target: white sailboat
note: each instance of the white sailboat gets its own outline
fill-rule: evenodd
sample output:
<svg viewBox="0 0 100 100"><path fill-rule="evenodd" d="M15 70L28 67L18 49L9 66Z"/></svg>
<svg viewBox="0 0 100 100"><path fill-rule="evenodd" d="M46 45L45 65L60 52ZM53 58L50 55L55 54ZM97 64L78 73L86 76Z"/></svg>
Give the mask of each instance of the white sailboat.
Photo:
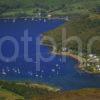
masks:
<svg viewBox="0 0 100 100"><path fill-rule="evenodd" d="M32 72L28 72L28 73L31 77L33 74Z"/></svg>
<svg viewBox="0 0 100 100"><path fill-rule="evenodd" d="M57 71L56 75L57 73L57 77L59 75L59 71Z"/></svg>
<svg viewBox="0 0 100 100"><path fill-rule="evenodd" d="M7 21L8 20L4 20L5 24Z"/></svg>
<svg viewBox="0 0 100 100"><path fill-rule="evenodd" d="M50 70L53 72L55 72L55 69Z"/></svg>
<svg viewBox="0 0 100 100"><path fill-rule="evenodd" d="M60 66L58 65L60 64L56 64L56 67Z"/></svg>
<svg viewBox="0 0 100 100"><path fill-rule="evenodd" d="M14 72L17 73L17 70L15 68Z"/></svg>
<svg viewBox="0 0 100 100"><path fill-rule="evenodd" d="M13 23L17 22L16 21L16 19L13 19Z"/></svg>
<svg viewBox="0 0 100 100"><path fill-rule="evenodd" d="M60 63L62 61L61 57L60 59Z"/></svg>
<svg viewBox="0 0 100 100"><path fill-rule="evenodd" d="M35 18L32 18L32 22L34 19Z"/></svg>
<svg viewBox="0 0 100 100"><path fill-rule="evenodd" d="M35 77L38 77L40 75L36 74Z"/></svg>
<svg viewBox="0 0 100 100"><path fill-rule="evenodd" d="M46 19L44 19L44 22L46 22Z"/></svg>
<svg viewBox="0 0 100 100"><path fill-rule="evenodd" d="M19 67L17 70L18 74L20 74L21 73Z"/></svg>
<svg viewBox="0 0 100 100"><path fill-rule="evenodd" d="M7 68L7 72L10 72L10 70L8 66Z"/></svg>
<svg viewBox="0 0 100 100"><path fill-rule="evenodd" d="M41 73L40 78L43 78L42 74Z"/></svg>
<svg viewBox="0 0 100 100"><path fill-rule="evenodd" d="M43 70L40 72L44 73L44 70Z"/></svg>
<svg viewBox="0 0 100 100"><path fill-rule="evenodd" d="M26 18L23 20L27 21L27 18Z"/></svg>
<svg viewBox="0 0 100 100"><path fill-rule="evenodd" d="M7 74L3 68L2 71L2 75L6 75Z"/></svg>

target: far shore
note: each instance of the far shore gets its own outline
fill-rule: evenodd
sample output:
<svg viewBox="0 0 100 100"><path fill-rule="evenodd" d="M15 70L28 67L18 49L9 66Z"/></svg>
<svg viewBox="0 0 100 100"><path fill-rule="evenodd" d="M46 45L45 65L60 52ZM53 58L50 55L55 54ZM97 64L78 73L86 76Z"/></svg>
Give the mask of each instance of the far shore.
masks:
<svg viewBox="0 0 100 100"><path fill-rule="evenodd" d="M61 20L68 21L66 19L57 17L50 17L52 18L44 17L34 17L31 16L27 17L0 17L0 19L5 19L5 20L10 19L14 20L12 19L42 19L55 20Z"/></svg>
<svg viewBox="0 0 100 100"><path fill-rule="evenodd" d="M33 19L31 18L36 19L41 19L37 17L0 17L0 19L26 19L24 18L29 19ZM40 18L43 19L45 18Z"/></svg>

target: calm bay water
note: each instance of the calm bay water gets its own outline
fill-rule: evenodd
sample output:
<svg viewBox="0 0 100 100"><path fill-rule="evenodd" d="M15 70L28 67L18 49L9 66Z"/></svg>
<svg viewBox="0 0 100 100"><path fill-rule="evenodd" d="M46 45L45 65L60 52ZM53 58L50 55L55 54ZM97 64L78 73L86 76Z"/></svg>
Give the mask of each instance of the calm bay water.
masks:
<svg viewBox="0 0 100 100"><path fill-rule="evenodd" d="M76 60L69 57L66 57L66 63L63 63L62 61L62 57L60 56L56 56L55 59L52 60L54 61L46 62L41 61L41 67L40 71L37 72L36 69L36 62L37 64L36 57L36 37L38 37L41 33L41 37L43 33L56 28L57 27L63 24L64 22L60 20L35 20L37 19L33 20L29 19L25 21L26 20L21 19L17 19L15 22L12 20L0 20L0 39L1 39L6 36L12 36L16 39L19 44L19 55L16 61L10 62L2 62L4 61L0 60L0 79L6 80L19 81L30 81L52 85L60 88L64 90L68 90L84 88L89 88L93 87L98 88L100 87L100 76L98 75L92 75L80 72L75 68L78 66L78 62ZM24 55L23 57L24 47L24 43L19 39L24 35L24 31L27 30L28 30L29 36L33 37L32 38L32 42L30 42L29 47L29 58L30 56L33 60L30 64L30 62L28 63L24 61ZM1 50L4 56L11 57L14 51L14 46L11 41L5 41L2 46ZM42 55L47 57L48 56L51 54L49 48L45 46L41 46L41 53Z"/></svg>

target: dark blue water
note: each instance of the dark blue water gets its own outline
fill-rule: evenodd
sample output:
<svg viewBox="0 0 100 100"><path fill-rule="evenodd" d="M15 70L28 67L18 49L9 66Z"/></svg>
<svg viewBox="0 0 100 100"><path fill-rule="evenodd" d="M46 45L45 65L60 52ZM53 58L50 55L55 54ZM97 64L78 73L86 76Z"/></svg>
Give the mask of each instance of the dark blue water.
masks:
<svg viewBox="0 0 100 100"><path fill-rule="evenodd" d="M37 53L36 46L36 39L40 34L42 37L43 33L56 28L64 23L63 21L59 20L46 20L46 21L42 19L43 20L33 20L33 21L30 19L26 20L26 21L22 19L17 19L15 23L11 20L0 20L0 43L1 41L6 36L10 36L14 37L17 41L19 45L19 54L16 60L15 60L11 62L10 63L8 58L6 60L6 62L0 59L0 79L16 81L31 81L37 83L43 83L55 86L65 90L79 89L82 88L94 88L92 87L99 88L100 86L100 76L98 75L92 75L80 72L75 68L78 66L78 62L76 60L69 57L66 57L66 63L64 63L62 62L62 58L61 56L57 56L51 61L47 62L41 61L40 64L40 71L36 71L36 63L38 63L36 60L36 51ZM24 31L27 30L29 34L28 34L31 38L32 36L32 40L29 44L29 57L32 58L32 62L26 62L24 59L24 44L21 40L21 36L22 38L24 35ZM7 57L11 57L13 55L15 48L14 49L14 44L10 41L4 41L1 47L1 51L3 55L3 56ZM52 55L50 50L51 49L47 47L42 45L41 48L41 54L45 57L49 57L47 56Z"/></svg>

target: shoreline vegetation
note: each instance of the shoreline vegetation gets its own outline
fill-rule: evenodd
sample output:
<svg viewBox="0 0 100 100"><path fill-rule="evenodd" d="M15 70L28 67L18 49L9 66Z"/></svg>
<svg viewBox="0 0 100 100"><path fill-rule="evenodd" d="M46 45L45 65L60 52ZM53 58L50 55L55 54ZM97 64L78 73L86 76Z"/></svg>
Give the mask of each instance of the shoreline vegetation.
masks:
<svg viewBox="0 0 100 100"><path fill-rule="evenodd" d="M44 37L46 36L44 36L41 41L41 45L42 45L52 48L51 51L52 54L57 55L64 56L68 56L78 61L77 69L79 69L81 71L89 74L100 75L100 72L95 72L97 71L93 72L95 71L90 71L86 69L87 59L84 57L74 53L72 53L68 51L64 52L62 51L58 52L53 50L53 46L51 44L47 43L45 43L45 38L47 42L47 39Z"/></svg>
<svg viewBox="0 0 100 100"><path fill-rule="evenodd" d="M28 87L37 88L45 89L52 92L59 92L60 90L60 88L56 88L56 87L44 84L39 83L41 84L37 83L31 83L33 82L30 83L26 82L28 83L23 82L24 83L17 83L15 84L26 86L28 84L30 86Z"/></svg>
<svg viewBox="0 0 100 100"><path fill-rule="evenodd" d="M66 56L70 57L78 61L79 65L78 63L77 68L81 71L89 74L100 75L100 72L95 72L97 71L93 72L95 71L90 71L86 69L87 59L86 58L76 54L68 52L69 51L65 52L59 52L51 51L51 53L55 55ZM41 43L41 45L48 46L46 47L54 48L49 44ZM43 39L42 42L44 41Z"/></svg>
<svg viewBox="0 0 100 100"><path fill-rule="evenodd" d="M93 88L89 89L88 88L86 89L80 89L76 91L77 90L63 91L64 92L59 91L55 91L51 89L52 87L44 85L39 84L23 83L18 83L6 81L0 81L0 100L18 100L16 99L21 100L67 100L65 99L70 100L75 100L76 97L76 100L78 100L80 97L81 99L82 100L86 99L85 100L89 99L87 100L95 100L96 97L96 100L99 100L100 98L100 89ZM83 99L81 98L85 98Z"/></svg>
<svg viewBox="0 0 100 100"><path fill-rule="evenodd" d="M80 63L77 65L77 69L79 69L81 71L89 74L100 75L100 72L95 72L89 71L85 69L86 63L86 59L78 55L73 54L69 52L63 52L59 53L55 52L52 52L53 54L58 55L64 56L68 56L78 61Z"/></svg>
<svg viewBox="0 0 100 100"><path fill-rule="evenodd" d="M94 72L88 71L84 68L86 65L86 59L78 55L71 53L67 51L68 52L59 52L51 51L52 54L57 55L64 56L68 56L78 61L79 65L78 63L77 67L80 71L85 72L89 74L100 74L100 73L96 73ZM48 47L53 48L52 45L43 43L44 42L43 38L42 41L41 45L47 46Z"/></svg>
<svg viewBox="0 0 100 100"><path fill-rule="evenodd" d="M0 87L0 100L12 100L10 99L15 100L23 100L25 99L21 96L17 94L6 90L7 89L1 89Z"/></svg>
<svg viewBox="0 0 100 100"><path fill-rule="evenodd" d="M30 82L21 82L23 83L19 82L9 81L5 81L1 80L3 81L0 80L0 94L1 92L0 96L0 100L1 100L1 96L2 98L5 97L11 97L15 98L13 99L12 100L16 100L18 97L19 99L18 100L20 99L21 100L35 100L31 98L35 97L41 97L42 95L45 96L49 94L59 93L60 91L61 90L57 88L49 85L43 84L34 83ZM11 100L11 98L9 99L6 100ZM6 93L8 94L5 94Z"/></svg>
<svg viewBox="0 0 100 100"><path fill-rule="evenodd" d="M68 56L78 61L79 62L78 69L83 70L83 62L86 62L85 58L82 58L81 56L73 54L69 52L63 52L59 53L55 52L51 52L56 55Z"/></svg>
<svg viewBox="0 0 100 100"><path fill-rule="evenodd" d="M88 54L87 51L87 44L89 40L90 39L96 36L100 36L99 34L100 30L99 30L100 28L100 14L98 14L99 17L93 16L95 17L91 17L91 15L78 15L77 17L73 18L69 21L64 23L65 24L57 28L46 33L44 33L44 35L42 39L42 42L44 45L53 47L53 46L50 42L46 37L50 37L54 39L57 45L56 46L52 52L53 53L59 55L71 56L73 58L77 59L79 61L80 65L78 67L81 71L91 74L100 74L100 62L98 62L98 64L95 62L93 62L97 59L99 59L100 60L99 56L100 54L100 43L99 41L95 41L91 49L93 54ZM72 41L67 45L66 46L65 48L69 49L67 50L69 51L61 52L63 51L62 48L62 37L61 39L62 35L62 30L63 28L67 30L66 36L67 35L66 39L71 37L72 36L78 36L82 41L82 45L83 43L82 47L83 51L82 56L79 56L77 50L78 44L76 42ZM94 57L87 57L91 55Z"/></svg>

